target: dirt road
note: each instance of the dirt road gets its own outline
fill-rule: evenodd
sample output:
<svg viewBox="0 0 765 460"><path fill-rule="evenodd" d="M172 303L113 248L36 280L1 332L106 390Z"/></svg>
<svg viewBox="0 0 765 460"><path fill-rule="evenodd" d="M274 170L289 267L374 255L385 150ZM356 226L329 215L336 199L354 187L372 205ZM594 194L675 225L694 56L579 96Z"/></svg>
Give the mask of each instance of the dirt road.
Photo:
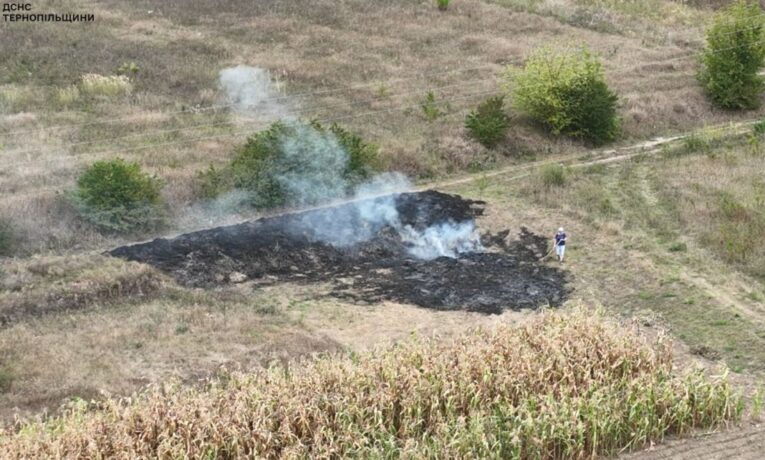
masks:
<svg viewBox="0 0 765 460"><path fill-rule="evenodd" d="M668 441L650 449L620 456L619 459L638 460L715 460L720 459L743 460L757 460L765 458L765 426L761 424L731 429L716 433L707 434L703 433L689 438Z"/></svg>

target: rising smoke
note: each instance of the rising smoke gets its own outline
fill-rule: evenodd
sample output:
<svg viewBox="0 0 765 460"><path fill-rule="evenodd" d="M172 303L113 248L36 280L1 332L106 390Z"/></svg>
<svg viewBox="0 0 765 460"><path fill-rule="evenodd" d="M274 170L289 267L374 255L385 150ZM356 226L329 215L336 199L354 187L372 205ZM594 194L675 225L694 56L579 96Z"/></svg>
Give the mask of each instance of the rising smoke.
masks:
<svg viewBox="0 0 765 460"><path fill-rule="evenodd" d="M343 176L349 161L348 155L331 132L322 132L289 117L290 107L280 95L279 85L274 84L267 70L245 66L224 69L220 74L220 85L237 111L261 119L282 120L294 127L296 135L287 137L282 144L284 154L273 166L275 178L290 196L293 203L303 206L332 202L351 196L352 206L330 207L320 213L306 213L299 227L289 230L337 247L346 247L367 241L386 228L393 229L407 246L411 255L424 260L443 256L455 257L462 253L481 251L482 247L473 221L459 222L443 222L421 230L402 223L396 205L396 195L411 190L411 184L402 173L382 173L359 185L352 184ZM242 197L236 196L220 198L213 206L221 205L224 213L229 212Z"/></svg>
<svg viewBox="0 0 765 460"><path fill-rule="evenodd" d="M429 260L439 257L455 257L464 253L479 252L483 250L477 230L473 221L459 223L447 222L428 227L423 231L418 232L408 225L399 229L399 233L404 241L409 247L409 253L417 258Z"/></svg>
<svg viewBox="0 0 765 460"><path fill-rule="evenodd" d="M223 69L219 75L219 82L221 89L225 92L227 102L231 104L236 112L253 117L260 121L274 121L288 116L291 104L282 92L280 84L273 79L269 71L261 68L239 65L239 66Z"/></svg>
<svg viewBox="0 0 765 460"><path fill-rule="evenodd" d="M313 240L327 243L339 247L347 247L370 240L385 228L393 229L399 236L411 255L417 258L428 260L440 257L456 257L462 253L478 252L483 250L474 221L456 222L449 221L436 224L421 230L409 225L402 223L396 204L397 195L411 190L411 184L402 173L383 173L356 187L350 206L328 208L324 213L308 213L302 218L300 232L309 234Z"/></svg>
<svg viewBox="0 0 765 460"><path fill-rule="evenodd" d="M223 91L225 102L230 105L234 112L264 123L269 123L282 119L289 119L293 104L283 92L280 84L273 78L268 70L250 66L240 65L223 69L219 74L219 87ZM186 207L183 214L178 217L178 227L185 229L197 229L206 227L231 224L254 216L245 204L251 197L249 193L241 190L234 190L222 194L214 199Z"/></svg>
<svg viewBox="0 0 765 460"><path fill-rule="evenodd" d="M271 167L276 180L285 191L294 205L305 206L326 202L344 196L350 186L344 178L344 171L348 168L349 157L331 132L323 132L299 122L291 121L294 135L288 136L282 141L282 154Z"/></svg>

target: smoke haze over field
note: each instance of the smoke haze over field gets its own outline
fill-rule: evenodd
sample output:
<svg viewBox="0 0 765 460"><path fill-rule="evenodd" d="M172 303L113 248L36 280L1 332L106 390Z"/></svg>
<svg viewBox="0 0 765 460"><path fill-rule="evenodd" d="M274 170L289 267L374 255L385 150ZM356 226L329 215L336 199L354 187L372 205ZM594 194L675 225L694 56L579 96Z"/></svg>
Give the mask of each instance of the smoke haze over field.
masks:
<svg viewBox="0 0 765 460"><path fill-rule="evenodd" d="M296 134L285 138L282 142L283 155L275 159L272 169L277 181L291 198L292 203L301 207L325 202L342 197L347 193L350 185L343 175L349 163L348 155L331 132L321 132L308 125L297 122L291 122Z"/></svg>
<svg viewBox="0 0 765 460"><path fill-rule="evenodd" d="M396 204L396 194L411 191L411 184L402 173L381 173L357 187L355 192L353 206L340 208L330 209L325 213L305 215L301 221L302 227L300 231L309 233L314 240L323 242L339 247L346 247L369 240L386 227L392 228L408 248L411 255L421 259L433 259L439 257L455 257L463 253L483 251L478 233L473 220L461 222L446 221L421 229L402 224Z"/></svg>
<svg viewBox="0 0 765 460"><path fill-rule="evenodd" d="M300 220L302 228L294 228L290 230L309 235L315 241L320 241L338 247L345 247L367 241L385 228L392 228L408 246L410 254L418 258L429 259L441 256L455 257L461 253L482 250L473 221L459 222L442 222L428 228L418 229L401 223L395 201L395 194L409 191L412 185L403 174L392 172L379 174L360 184L351 183L345 175L349 162L349 155L330 131L322 131L300 121L288 118L289 111L287 100L273 81L268 70L242 65L220 71L220 85L237 111L262 120L274 121L283 120L295 133L282 139L281 152L269 166L271 175L289 197L291 205L303 207L327 203L350 196L355 199L354 206L330 209L323 213L308 213ZM225 219L247 198L240 192L226 194L193 213L204 220Z"/></svg>
<svg viewBox="0 0 765 460"><path fill-rule="evenodd" d="M219 82L221 89L225 92L228 103L232 104L237 112L252 116L256 116L258 120L269 121L275 121L288 115L289 111L289 105L285 96L282 92L279 84L274 82L268 70L244 65L223 69L219 75Z"/></svg>

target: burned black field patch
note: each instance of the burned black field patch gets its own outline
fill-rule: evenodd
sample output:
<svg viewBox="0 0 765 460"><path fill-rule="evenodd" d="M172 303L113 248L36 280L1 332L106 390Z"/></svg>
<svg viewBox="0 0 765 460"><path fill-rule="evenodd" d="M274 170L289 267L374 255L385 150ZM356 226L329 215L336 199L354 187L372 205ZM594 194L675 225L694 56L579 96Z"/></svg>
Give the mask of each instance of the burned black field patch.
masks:
<svg viewBox="0 0 765 460"><path fill-rule="evenodd" d="M465 246L465 230L472 230L475 217L481 215L484 203L433 191L385 196L327 208L261 219L236 225L216 228L114 249L110 255L149 264L172 275L179 283L190 286L205 287L253 280L259 285L283 282L332 283L332 296L368 303L390 300L443 310L463 310L498 313L506 309L535 308L541 305L559 305L566 297L565 276L563 272L540 261L548 248L546 239L523 230L517 239L506 242L507 232L496 235L483 235L480 241L467 241L480 249ZM452 256L438 256L453 250Z"/></svg>

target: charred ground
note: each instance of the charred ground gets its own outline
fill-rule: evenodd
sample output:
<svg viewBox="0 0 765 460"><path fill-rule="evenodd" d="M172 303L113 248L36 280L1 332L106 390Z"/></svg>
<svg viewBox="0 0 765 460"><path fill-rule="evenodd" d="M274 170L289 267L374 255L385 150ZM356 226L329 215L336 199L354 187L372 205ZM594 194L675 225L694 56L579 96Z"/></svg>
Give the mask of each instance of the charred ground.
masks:
<svg viewBox="0 0 765 460"><path fill-rule="evenodd" d="M425 260L413 257L398 232L390 226L370 227L355 203L262 219L235 225L216 228L114 249L110 255L149 264L170 274L181 284L198 287L210 287L221 284L253 281L258 285L285 282L332 282L331 295L368 303L390 300L443 310L460 309L498 314L505 309L535 308L541 305L559 305L567 295L565 274L557 268L545 265L541 260L548 249L546 239L522 229L518 239L507 242L508 231L481 237L487 251ZM420 230L443 223L471 221L482 214L484 203L434 191L426 191L370 199L367 204L384 206L386 200L393 203L402 224ZM324 236L328 231L345 244L329 244Z"/></svg>

